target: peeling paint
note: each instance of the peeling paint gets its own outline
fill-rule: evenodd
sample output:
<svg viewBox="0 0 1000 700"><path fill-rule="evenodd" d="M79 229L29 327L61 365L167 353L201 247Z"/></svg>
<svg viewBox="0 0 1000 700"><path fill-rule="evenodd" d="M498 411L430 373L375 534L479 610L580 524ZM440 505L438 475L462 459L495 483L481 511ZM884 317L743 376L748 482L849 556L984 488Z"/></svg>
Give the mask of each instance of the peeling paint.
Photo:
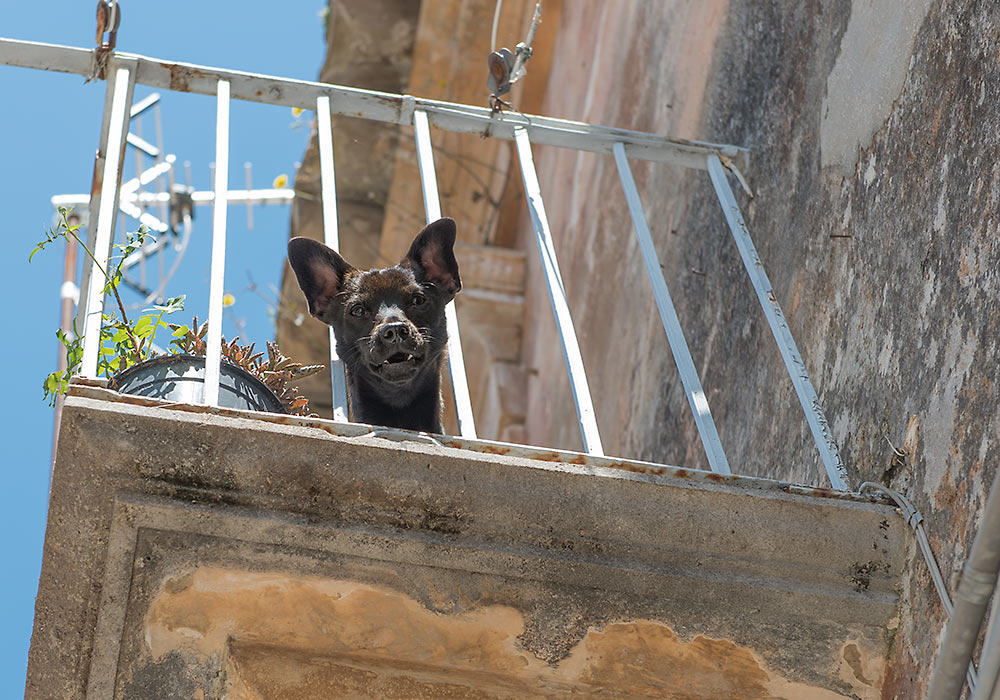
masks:
<svg viewBox="0 0 1000 700"><path fill-rule="evenodd" d="M827 80L827 94L823 104L821 134L824 165L836 164L846 171L854 164L858 146L864 146L889 115L893 102L903 86L916 34L932 0L913 0L903 3L856 0L850 4L850 20L841 41L837 61ZM877 32L872 32L872 27L879 27Z"/></svg>
<svg viewBox="0 0 1000 700"><path fill-rule="evenodd" d="M227 656L227 697L261 700L280 697L318 698L333 688L350 689L353 697L407 698L412 697L562 697L598 694L608 697L651 697L684 700L830 700L852 696L785 679L771 671L753 650L726 640L697 635L685 641L659 621L641 620L614 622L590 629L562 660L549 665L521 647L518 640L526 628L522 614L510 607L491 605L451 615L432 613L411 598L390 589L341 580L202 567L167 580L151 605L144 624L151 670L165 659L189 655L207 660ZM831 664L840 666L840 677L856 698L873 698L882 673L879 659L854 641L847 641Z"/></svg>

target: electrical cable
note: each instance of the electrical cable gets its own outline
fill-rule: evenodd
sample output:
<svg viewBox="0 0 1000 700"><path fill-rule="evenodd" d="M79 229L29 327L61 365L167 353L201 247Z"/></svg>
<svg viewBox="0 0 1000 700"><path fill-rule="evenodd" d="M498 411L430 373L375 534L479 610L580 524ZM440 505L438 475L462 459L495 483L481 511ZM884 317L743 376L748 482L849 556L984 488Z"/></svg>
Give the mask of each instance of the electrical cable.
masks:
<svg viewBox="0 0 1000 700"><path fill-rule="evenodd" d="M184 230L181 241L176 249L176 256L170 269L166 276L162 279L158 288L143 302L146 304L152 303L162 298L167 285L177 271L187 249L191 237L192 227L192 221L189 213L185 213L183 222L184 224Z"/></svg>
<svg viewBox="0 0 1000 700"><path fill-rule="evenodd" d="M859 494L867 487L873 488L890 497L902 511L907 523L914 532L946 615L950 619L953 613L954 607L929 542L923 523L924 518L911 502L898 492L874 482L863 482L858 489ZM966 676L970 691L974 690L978 679L974 662L970 661Z"/></svg>
<svg viewBox="0 0 1000 700"><path fill-rule="evenodd" d="M503 0L497 0L492 24L490 48L491 51L496 51L496 46L498 26Z"/></svg>

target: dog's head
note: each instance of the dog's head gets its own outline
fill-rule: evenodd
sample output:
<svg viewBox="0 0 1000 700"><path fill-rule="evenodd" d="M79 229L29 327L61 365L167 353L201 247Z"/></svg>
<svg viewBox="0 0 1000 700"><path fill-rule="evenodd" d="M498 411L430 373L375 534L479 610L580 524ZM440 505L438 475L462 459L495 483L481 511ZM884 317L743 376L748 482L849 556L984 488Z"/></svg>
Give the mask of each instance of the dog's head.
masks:
<svg viewBox="0 0 1000 700"><path fill-rule="evenodd" d="M288 259L307 301L310 314L334 328L338 353L352 375L372 383L403 387L428 371L436 372L447 337L444 307L462 287L453 248L456 234L455 220L443 218L427 226L416 236L407 254L399 264L390 268L361 271L353 267L336 252L312 239L297 237L288 242Z"/></svg>

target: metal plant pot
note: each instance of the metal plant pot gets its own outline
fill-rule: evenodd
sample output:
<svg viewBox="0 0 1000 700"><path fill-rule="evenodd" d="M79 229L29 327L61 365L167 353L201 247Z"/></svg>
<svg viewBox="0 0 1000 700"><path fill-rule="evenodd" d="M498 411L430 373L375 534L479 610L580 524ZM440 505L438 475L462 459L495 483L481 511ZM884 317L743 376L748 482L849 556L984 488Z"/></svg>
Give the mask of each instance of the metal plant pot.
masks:
<svg viewBox="0 0 1000 700"><path fill-rule="evenodd" d="M109 387L122 393L168 400L173 402L198 404L203 403L205 357L179 354L157 357L137 364L120 373L110 380ZM223 360L221 367L219 394L219 405L228 408L277 413L288 413L275 394L260 380L244 370Z"/></svg>

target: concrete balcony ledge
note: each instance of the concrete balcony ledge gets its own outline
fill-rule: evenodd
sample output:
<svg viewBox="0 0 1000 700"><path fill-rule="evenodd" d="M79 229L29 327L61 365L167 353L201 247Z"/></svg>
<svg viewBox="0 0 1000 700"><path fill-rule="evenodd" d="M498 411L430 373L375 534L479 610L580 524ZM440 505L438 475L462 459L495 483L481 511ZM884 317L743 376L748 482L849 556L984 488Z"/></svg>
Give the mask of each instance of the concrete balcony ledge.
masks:
<svg viewBox="0 0 1000 700"><path fill-rule="evenodd" d="M533 697L786 698L877 698L895 628L896 592L910 546L909 530L893 508L866 500L749 478L723 478L690 470L447 438L439 445L419 435L392 433L385 440L367 426L168 404L75 385L64 406L28 671L27 698Z"/></svg>

